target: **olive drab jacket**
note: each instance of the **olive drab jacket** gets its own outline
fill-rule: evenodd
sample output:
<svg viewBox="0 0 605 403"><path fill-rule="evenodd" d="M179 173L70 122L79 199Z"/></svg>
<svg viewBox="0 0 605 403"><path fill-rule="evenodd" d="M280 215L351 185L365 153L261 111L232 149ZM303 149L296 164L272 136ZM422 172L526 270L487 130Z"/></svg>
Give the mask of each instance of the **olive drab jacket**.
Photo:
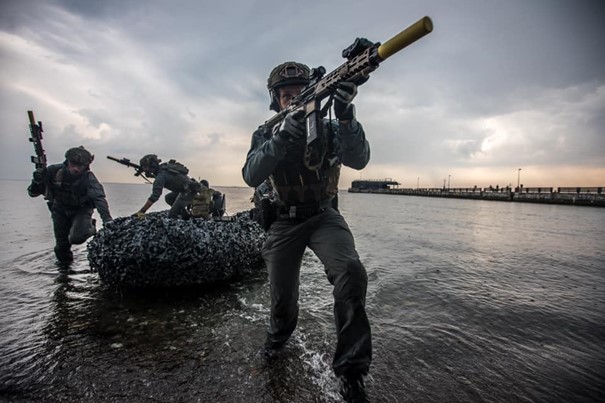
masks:
<svg viewBox="0 0 605 403"><path fill-rule="evenodd" d="M67 211L76 210L84 208L89 209L96 208L101 218L104 223L112 220L103 187L94 174L89 170L78 176L71 175L67 168L67 162L47 166L44 183L37 185L31 184L27 191L32 198L44 194L49 199L51 210Z"/></svg>
<svg viewBox="0 0 605 403"><path fill-rule="evenodd" d="M272 133L263 130L262 126L253 133L251 145L242 172L245 182L252 187L260 186L268 177L276 192L280 203L285 206L289 206L310 203L323 203L330 200L336 195L341 164L354 169L363 169L370 160L370 149L362 125L354 119L346 124L339 124L335 121L325 120L324 122L324 130L327 140L327 151L318 170L310 170L304 163L305 144L292 144L284 146L279 145L272 140Z"/></svg>

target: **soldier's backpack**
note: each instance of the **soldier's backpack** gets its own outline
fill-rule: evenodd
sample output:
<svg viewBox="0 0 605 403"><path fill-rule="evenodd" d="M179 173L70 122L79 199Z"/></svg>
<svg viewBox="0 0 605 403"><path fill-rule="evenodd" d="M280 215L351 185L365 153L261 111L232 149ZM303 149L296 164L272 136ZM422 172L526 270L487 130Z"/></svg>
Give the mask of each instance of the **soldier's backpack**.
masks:
<svg viewBox="0 0 605 403"><path fill-rule="evenodd" d="M173 174L180 174L187 175L189 171L187 167L173 159L172 159L165 163L161 164L160 167Z"/></svg>

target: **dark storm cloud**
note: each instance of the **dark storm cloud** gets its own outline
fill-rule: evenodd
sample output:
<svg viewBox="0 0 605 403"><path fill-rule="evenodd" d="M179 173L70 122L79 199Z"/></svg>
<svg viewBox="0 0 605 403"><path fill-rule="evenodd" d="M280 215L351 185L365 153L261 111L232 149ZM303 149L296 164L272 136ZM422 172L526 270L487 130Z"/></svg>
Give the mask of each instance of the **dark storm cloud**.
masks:
<svg viewBox="0 0 605 403"><path fill-rule="evenodd" d="M372 161L364 175L376 176L395 175L401 170L425 177L459 169L470 176L515 171L519 165L532 165L534 173L547 179L554 163L575 173L584 168L593 181L603 181L603 128L605 97L605 17L602 1L426 1L355 3L349 1L283 2L249 1L215 2L185 1L14 1L0 3L0 54L3 66L0 79L2 133L3 158L0 167L7 177L26 177L30 168L24 155L31 153L26 138L25 111L32 107L47 126L49 153L59 155L74 142L86 142L98 155L119 153L132 159L150 151L181 159L203 171L222 164L227 175L212 179L212 183L242 184L240 171L253 129L269 117L266 77L272 67L288 59L333 69L343 61L339 52L360 35L381 43L425 14L433 17L435 32L386 61L359 91L357 112L372 144ZM95 161L112 180L121 177L119 167ZM345 170L342 185L353 175Z"/></svg>

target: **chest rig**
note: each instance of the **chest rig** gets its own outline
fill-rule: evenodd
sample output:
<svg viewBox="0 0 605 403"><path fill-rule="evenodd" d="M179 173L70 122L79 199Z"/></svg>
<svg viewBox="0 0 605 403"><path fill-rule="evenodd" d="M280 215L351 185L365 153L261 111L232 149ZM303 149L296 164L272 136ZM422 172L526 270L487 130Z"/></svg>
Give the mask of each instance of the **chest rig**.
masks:
<svg viewBox="0 0 605 403"><path fill-rule="evenodd" d="M55 173L51 173L51 191L53 199L65 207L78 208L91 203L87 195L87 190L89 182L89 172L87 171L80 176L74 176L67 173L65 167L60 167Z"/></svg>
<svg viewBox="0 0 605 403"><path fill-rule="evenodd" d="M305 144L296 144L288 146L287 156L279 164L270 178L271 184L277 193L281 206L286 210L293 206L302 207L320 206L336 195L341 166L340 159L337 152L337 147L334 141L334 136L336 129L330 124L324 121L325 145L325 152L318 164L310 168L304 163L305 153L309 151Z"/></svg>

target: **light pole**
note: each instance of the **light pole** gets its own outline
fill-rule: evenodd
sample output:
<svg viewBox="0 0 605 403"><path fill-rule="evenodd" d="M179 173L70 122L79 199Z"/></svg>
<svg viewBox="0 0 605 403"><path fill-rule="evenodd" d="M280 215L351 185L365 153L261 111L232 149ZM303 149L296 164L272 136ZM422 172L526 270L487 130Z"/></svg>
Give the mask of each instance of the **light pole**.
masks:
<svg viewBox="0 0 605 403"><path fill-rule="evenodd" d="M448 174L448 192L450 189L450 180L451 174Z"/></svg>
<svg viewBox="0 0 605 403"><path fill-rule="evenodd" d="M517 191L520 192L520 173L522 169L520 168L518 168L518 178Z"/></svg>

